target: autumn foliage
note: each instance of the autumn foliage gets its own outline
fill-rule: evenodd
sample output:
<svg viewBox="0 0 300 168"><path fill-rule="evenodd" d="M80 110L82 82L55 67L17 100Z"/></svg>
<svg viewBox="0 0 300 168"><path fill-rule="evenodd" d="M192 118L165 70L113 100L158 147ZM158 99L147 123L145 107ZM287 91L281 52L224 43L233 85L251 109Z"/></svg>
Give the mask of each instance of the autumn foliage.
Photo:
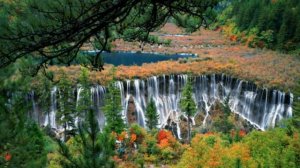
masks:
<svg viewBox="0 0 300 168"><path fill-rule="evenodd" d="M164 130L163 129L159 131L157 137L158 144L159 148L163 149L164 148L168 147L175 144L173 143L176 143L176 139L175 138L170 131Z"/></svg>
<svg viewBox="0 0 300 168"><path fill-rule="evenodd" d="M12 155L11 154L7 152L5 155L5 159L6 161L10 161L12 157Z"/></svg>
<svg viewBox="0 0 300 168"><path fill-rule="evenodd" d="M234 161L238 159L245 165L250 165L250 152L249 148L245 145L241 144L236 144L228 146L224 146L224 140L220 138L219 134L197 134L192 140L191 147L186 150L180 162L176 167L186 167L191 168L196 167L201 164L204 167L234 167L235 163Z"/></svg>
<svg viewBox="0 0 300 168"><path fill-rule="evenodd" d="M123 132L120 132L122 133L117 136L117 140L121 142L124 141L125 138L129 136L127 134L124 130Z"/></svg>
<svg viewBox="0 0 300 168"><path fill-rule="evenodd" d="M247 132L245 130L241 130L235 131L237 130L232 130L230 133L230 135L233 139L236 135L237 136L241 138L245 136L246 136Z"/></svg>
<svg viewBox="0 0 300 168"><path fill-rule="evenodd" d="M116 67L116 78L120 80L139 78L141 79L156 75L162 75L179 74L191 72L195 75L201 75L217 73L218 74L222 73L236 77L245 80L255 82L258 86L265 87L276 87L281 89L288 90L295 86L297 78L300 78L300 61L291 56L267 50L259 50L250 48L244 45L232 43L232 41L226 39L216 31L202 30L193 34L181 36L162 36L162 38L173 40L171 46L146 45L144 51L150 52L169 53L167 54L178 53L190 53L199 54L198 58L189 59L183 63L179 61L164 61L156 63L143 64L142 66L120 66ZM105 69L100 72L96 71L90 73L90 79L92 82L104 85L113 78L110 74L112 65L105 65ZM73 66L65 67L51 66L48 70L55 72L59 72L59 69L63 69L75 84L80 70L80 66ZM121 41L116 41L116 46L115 50L128 51L140 51L138 44ZM60 79L59 75L55 75L55 80ZM238 40L237 37L232 37L232 40ZM226 31L226 27L222 27L222 31Z"/></svg>
<svg viewBox="0 0 300 168"><path fill-rule="evenodd" d="M130 143L134 143L136 140L137 139L137 135L133 133L132 135L131 133Z"/></svg>

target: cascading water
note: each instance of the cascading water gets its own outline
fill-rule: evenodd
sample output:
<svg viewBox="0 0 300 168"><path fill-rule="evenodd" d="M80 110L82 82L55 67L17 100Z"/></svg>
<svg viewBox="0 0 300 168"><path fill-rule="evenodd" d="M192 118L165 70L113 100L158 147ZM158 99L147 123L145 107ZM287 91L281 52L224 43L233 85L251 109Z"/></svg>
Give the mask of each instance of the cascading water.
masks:
<svg viewBox="0 0 300 168"><path fill-rule="evenodd" d="M292 107L293 95L284 93L276 90L258 89L254 84L224 75L202 75L193 78L194 91L193 95L194 99L197 104L198 112L196 115L202 114L204 118L201 124L205 127L208 121L211 109L216 102L223 102L229 97L229 105L232 111L248 121L253 125L262 130L275 126L276 122L284 118L292 117ZM129 122L128 114L136 113L136 122L146 128L146 122L145 113L147 104L151 98L154 100L159 116L159 128L172 125L175 126L179 139L180 137L180 131L179 126L182 113L179 106L179 102L181 97L181 91L188 79L188 75L174 75L164 76L155 76L142 80L140 79L121 81L116 82L116 86L120 89L122 109L122 116L125 122ZM93 102L97 113L99 125L103 127L105 122L105 118L101 109L103 102L104 96L106 92L105 87L97 85L91 88ZM55 117L56 107L56 86L51 92L51 108L49 116L45 120L45 124L49 124L56 129ZM80 98L80 88L77 91L77 102ZM129 108L129 103L133 104L134 108Z"/></svg>
<svg viewBox="0 0 300 168"><path fill-rule="evenodd" d="M78 87L76 93L77 93L76 96L76 108L77 108L80 101L80 95L82 91L82 88L80 87ZM75 117L75 123L74 121L75 125L75 126L79 126L78 125L80 121L80 119L77 115L77 117Z"/></svg>
<svg viewBox="0 0 300 168"><path fill-rule="evenodd" d="M120 89L121 99L121 104L123 108L122 109L122 117L125 122L128 123L127 114L128 104L130 96L130 94L128 93L130 86L130 82L128 79L126 82L127 86L127 90L126 91L128 92L125 92L124 86L123 82L119 81L116 82L117 87Z"/></svg>
<svg viewBox="0 0 300 168"><path fill-rule="evenodd" d="M57 128L56 119L57 103L57 97L56 99L57 93L57 88L55 85L51 91L51 104L50 111L47 115L46 113L44 124L42 125L48 125L52 128Z"/></svg>
<svg viewBox="0 0 300 168"><path fill-rule="evenodd" d="M39 113L37 107L37 103L35 101L35 94L33 90L29 95L28 94L30 100L32 104L32 111L28 113L30 118L32 118L35 122L39 122Z"/></svg>
<svg viewBox="0 0 300 168"><path fill-rule="evenodd" d="M205 112L205 117L202 124L205 125L209 114L210 108L218 101L223 102L229 96L229 104L232 111L238 114L261 130L264 130L269 127L274 127L275 123L283 118L291 117L292 113L291 105L292 103L292 95L281 92L276 90L258 89L254 84L233 78L223 75L211 75L207 76L201 75L203 76L194 77L194 98L198 106L198 113ZM160 127L165 126L170 118L175 122L177 121L182 114L179 107L180 93L187 80L187 75L176 75L178 76L170 75L172 76L151 77L145 80L134 80L134 85L132 93L136 93L134 97L134 102L137 108L138 115L144 114L146 109L145 100L154 99L157 110L159 115ZM146 83L147 91L145 88L143 83Z"/></svg>
<svg viewBox="0 0 300 168"><path fill-rule="evenodd" d="M92 102L94 106L94 111L95 109L96 113L98 124L100 128L103 128L105 124L105 119L104 114L101 109L102 105L103 107L104 102L103 102L106 91L105 87L98 85L91 88L91 92Z"/></svg>
<svg viewBox="0 0 300 168"><path fill-rule="evenodd" d="M137 114L137 120L138 124L144 127L146 126L145 115L145 109L146 107L145 98L144 94L145 96L144 90L145 92L145 85L143 80L141 83L141 81L137 79L135 80L134 81L134 92L135 90L134 98L134 102ZM126 109L125 109L126 111L128 110Z"/></svg>

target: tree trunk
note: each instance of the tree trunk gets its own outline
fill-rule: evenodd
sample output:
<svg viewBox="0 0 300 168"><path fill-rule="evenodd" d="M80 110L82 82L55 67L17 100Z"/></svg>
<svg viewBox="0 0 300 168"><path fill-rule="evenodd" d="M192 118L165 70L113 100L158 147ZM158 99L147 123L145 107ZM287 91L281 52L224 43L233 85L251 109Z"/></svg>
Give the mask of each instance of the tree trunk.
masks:
<svg viewBox="0 0 300 168"><path fill-rule="evenodd" d="M141 40L139 46L139 47L141 50L142 53L144 49L144 44Z"/></svg>
<svg viewBox="0 0 300 168"><path fill-rule="evenodd" d="M49 111L47 112L48 118L48 125L50 125L51 127L50 118L50 112Z"/></svg>
<svg viewBox="0 0 300 168"><path fill-rule="evenodd" d="M188 144L190 144L191 140L191 134L190 121L190 117L188 114L188 135L187 139L188 137L187 141L188 139Z"/></svg>
<svg viewBox="0 0 300 168"><path fill-rule="evenodd" d="M64 140L62 141L66 142L66 129L67 125L68 124L64 123Z"/></svg>

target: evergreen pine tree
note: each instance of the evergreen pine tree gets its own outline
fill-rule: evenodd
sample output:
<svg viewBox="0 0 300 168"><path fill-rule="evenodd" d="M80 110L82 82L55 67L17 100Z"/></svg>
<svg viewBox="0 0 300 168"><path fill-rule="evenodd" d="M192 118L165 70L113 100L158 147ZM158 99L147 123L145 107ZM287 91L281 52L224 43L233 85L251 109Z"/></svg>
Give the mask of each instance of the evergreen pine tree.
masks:
<svg viewBox="0 0 300 168"><path fill-rule="evenodd" d="M84 117L84 122L79 122L78 127L78 133L80 134L74 137L76 142L76 143L80 145L76 147L79 152L78 156L70 153L70 148L64 142L58 141L60 148L60 153L67 159L66 163L64 160L63 166L66 167L94 168L103 167L114 167L114 163L111 159L111 157L114 153L114 140L109 131L105 131L101 133L97 122L96 117L95 111L91 107L91 94L89 88L89 76L87 68L81 68L81 74L79 79L80 89L81 87L80 99L78 100L76 109L77 111L77 117Z"/></svg>
<svg viewBox="0 0 300 168"><path fill-rule="evenodd" d="M225 98L224 103L222 106L223 116L213 122L213 124L215 131L225 133L229 133L230 131L234 126L228 119L229 115L230 117L231 110L229 105L230 95L229 95Z"/></svg>
<svg viewBox="0 0 300 168"><path fill-rule="evenodd" d="M255 34L268 48L277 49L284 51L290 51L297 50L300 46L299 42L300 37L299 33L300 7L300 2L296 0L285 0L287 1L280 0L272 1L250 0L245 1L233 1L231 5L233 10L231 15L227 15L228 24L232 21L236 22L237 27L233 29L234 34L236 30L248 32L253 28L258 28L258 32ZM265 32L271 32L276 36L271 35L273 39L270 41L266 39Z"/></svg>
<svg viewBox="0 0 300 168"><path fill-rule="evenodd" d="M300 129L300 81L299 81L297 86L294 91L294 98L293 113L293 119L292 117L293 124L296 129L297 127L299 132L300 131L299 127Z"/></svg>
<svg viewBox="0 0 300 168"><path fill-rule="evenodd" d="M79 101L78 99L76 110L77 110L77 116L81 118L84 118L90 109L92 104L91 98L90 85L89 78L89 74L88 69L87 69L83 67L81 69L81 73L79 79L79 89L81 90L80 93L77 93L79 97Z"/></svg>
<svg viewBox="0 0 300 168"><path fill-rule="evenodd" d="M74 146L77 150L79 154L75 155L70 153L70 148L64 142L58 141L60 148L60 153L67 159L63 161L63 167L67 167L69 168L73 167L78 168L110 168L115 167L111 157L114 153L114 139L110 133L105 131L101 133L96 119L96 115L94 111L90 109L87 114L86 118L86 122L79 125L79 134L75 138L76 143L80 145Z"/></svg>
<svg viewBox="0 0 300 168"><path fill-rule="evenodd" d="M211 16L207 12L212 10L214 6L218 4L218 0L196 0L190 1L174 0L170 2L160 1L139 1L135 0L119 1L111 1L111 2L100 0L76 0L42 1L32 0L11 2L6 0L0 2L1 7L0 12L0 66L1 68L13 63L22 58L28 59L28 55L34 55L35 63L31 64L31 70L36 72L41 68L51 61L56 61L63 64L68 65L76 58L82 46L87 43L93 43L98 40L101 46L100 50L107 49L110 43L114 38L107 34L107 30L111 31L119 37L128 29L132 29L139 33L146 32L147 36L151 32L158 29L162 25L166 23L169 18L178 15L186 15L196 17L192 21L192 23L196 22L199 27L204 25L203 20ZM99 54L91 60L91 65L98 70L102 70L103 66ZM150 40L144 36L142 36L144 40ZM90 41L91 37L95 40ZM55 9L54 11L49 9Z"/></svg>
<svg viewBox="0 0 300 168"><path fill-rule="evenodd" d="M104 105L103 109L106 120L106 127L107 131L113 131L117 133L121 133L124 129L125 128L125 124L122 118L121 112L122 108L121 103L120 91L117 87L115 83L114 76L114 72L112 72L113 78L113 80L109 83L108 88L107 87L108 92L105 97Z"/></svg>
<svg viewBox="0 0 300 168"><path fill-rule="evenodd" d="M44 114L49 116L49 110L51 99L50 92L51 94L51 88L53 87L51 81L43 75L39 75L38 78L41 82L35 90L35 94L39 99L37 100L37 104L39 104L40 109ZM39 120L39 117L38 118Z"/></svg>
<svg viewBox="0 0 300 168"><path fill-rule="evenodd" d="M12 66L0 69L0 167L11 168L43 167L46 167L46 154L43 134L37 125L28 116L28 112L32 110L32 103L26 99L27 95L31 90L28 88L30 87L32 78L21 73L16 69L22 66L23 62L18 62L17 66Z"/></svg>
<svg viewBox="0 0 300 168"><path fill-rule="evenodd" d="M296 13L295 19L296 18L294 21L295 21L296 29L294 35L294 40L298 45L298 49L300 46L300 1L299 4L296 9L297 12Z"/></svg>
<svg viewBox="0 0 300 168"><path fill-rule="evenodd" d="M58 100L59 106L56 116L58 123L63 126L64 130L64 140L66 140L67 128L75 128L74 119L75 112L74 103L72 100L73 98L72 90L72 86L70 81L67 76L64 72L61 72L61 77L58 85L59 89L59 93Z"/></svg>
<svg viewBox="0 0 300 168"><path fill-rule="evenodd" d="M231 111L229 104L230 96L229 94L225 99L224 101L224 105L222 106L224 114L226 118L230 115Z"/></svg>
<svg viewBox="0 0 300 168"><path fill-rule="evenodd" d="M44 140L44 136L36 123L33 122L28 118L27 113L31 106L24 100L25 94L18 92L15 89L15 93L11 95L9 102L5 101L9 98L1 95L0 96L0 131L1 129L0 138L0 149L1 153L0 160L0 167L14 168L16 167L20 168L35 167L45 167L47 162Z"/></svg>
<svg viewBox="0 0 300 168"><path fill-rule="evenodd" d="M153 98L151 98L150 101L147 106L146 110L146 114L147 122L146 120L147 126L150 130L151 130L157 127L158 123L159 115L157 114L157 110Z"/></svg>
<svg viewBox="0 0 300 168"><path fill-rule="evenodd" d="M287 35L286 33L288 28L286 24L284 22L281 26L279 31L277 35L277 48L281 49L279 50L284 50L285 48L285 44L284 46L286 39L287 41Z"/></svg>
<svg viewBox="0 0 300 168"><path fill-rule="evenodd" d="M188 121L188 136L187 138L189 144L191 140L191 128L190 117L194 115L195 114L197 109L196 106L195 102L192 96L193 90L191 81L190 76L189 78L186 85L184 87L182 92L182 96L180 100L180 106L182 111L187 115Z"/></svg>

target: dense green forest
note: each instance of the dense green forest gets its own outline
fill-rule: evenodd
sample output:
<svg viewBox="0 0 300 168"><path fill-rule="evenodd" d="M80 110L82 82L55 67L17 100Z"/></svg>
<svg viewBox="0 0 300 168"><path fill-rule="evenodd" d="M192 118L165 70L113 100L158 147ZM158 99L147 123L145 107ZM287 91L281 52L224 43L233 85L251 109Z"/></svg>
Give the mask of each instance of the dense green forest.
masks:
<svg viewBox="0 0 300 168"><path fill-rule="evenodd" d="M300 72L298 60L300 51L300 0L235 0L231 1L203 0L186 1L182 0L167 1L147 0L143 1L125 0L72 0L43 1L35 0L0 0L0 168L111 168L115 167L138 168L148 167L185 168L239 168L243 167L256 168L300 168ZM114 50L118 45L125 48L125 52L135 51L127 46L140 49L141 42L154 52L164 49L197 52L203 49L203 55L189 57L176 61L172 60L138 66L120 66L106 65L101 58L101 52ZM95 55L87 58L81 52L100 50ZM246 49L244 44L256 48L268 48L264 50ZM221 32L201 29L208 26ZM234 109L246 110L246 114L240 113ZM174 25L164 29L164 24ZM289 84L285 84L287 79L293 79ZM255 83L262 78L260 85Z"/></svg>
<svg viewBox="0 0 300 168"><path fill-rule="evenodd" d="M219 17L219 21L220 25L226 25L230 27L230 32L237 35L239 40L244 42L247 40L249 46L262 48L265 47L278 50L285 51L285 52L290 51L295 52L299 54L300 40L300 33L299 29L300 25L300 2L296 0L249 0L241 1L237 0L235 1L231 1L228 6Z"/></svg>

